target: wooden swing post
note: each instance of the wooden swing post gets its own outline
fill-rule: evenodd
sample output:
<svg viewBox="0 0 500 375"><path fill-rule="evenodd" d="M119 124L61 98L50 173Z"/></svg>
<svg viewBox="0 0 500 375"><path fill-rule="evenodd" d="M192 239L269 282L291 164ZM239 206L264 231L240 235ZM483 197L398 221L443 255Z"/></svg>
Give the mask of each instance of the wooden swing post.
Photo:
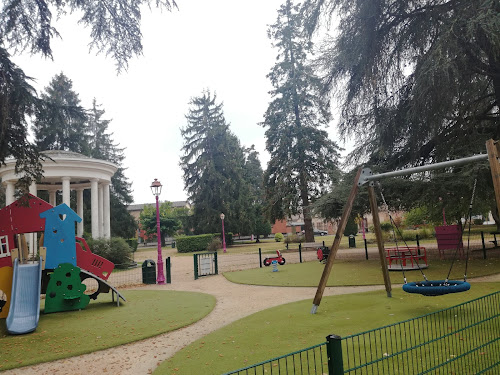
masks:
<svg viewBox="0 0 500 375"><path fill-rule="evenodd" d="M352 208L358 189L358 184L361 174L362 169L360 168L356 175L355 180L338 226L332 247L323 271L313 302L313 306L311 311L312 315L316 313L317 309L320 304L336 255L340 246L340 243L349 217L351 212Z"/></svg>
<svg viewBox="0 0 500 375"><path fill-rule="evenodd" d="M491 139L486 142L487 152L494 189L495 194L495 198L498 212L500 213L500 164L499 159L500 151L498 142Z"/></svg>

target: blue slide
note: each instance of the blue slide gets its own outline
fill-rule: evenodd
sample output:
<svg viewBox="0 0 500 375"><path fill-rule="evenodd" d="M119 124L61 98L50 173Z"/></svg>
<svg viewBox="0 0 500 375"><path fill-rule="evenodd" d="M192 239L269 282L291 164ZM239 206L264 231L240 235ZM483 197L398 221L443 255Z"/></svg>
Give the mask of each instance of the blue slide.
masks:
<svg viewBox="0 0 500 375"><path fill-rule="evenodd" d="M34 331L38 325L40 310L41 277L42 269L42 261L41 257L38 264L20 264L16 257L14 264L13 273L13 277L10 308L8 316L6 320L7 331L12 334L22 334Z"/></svg>

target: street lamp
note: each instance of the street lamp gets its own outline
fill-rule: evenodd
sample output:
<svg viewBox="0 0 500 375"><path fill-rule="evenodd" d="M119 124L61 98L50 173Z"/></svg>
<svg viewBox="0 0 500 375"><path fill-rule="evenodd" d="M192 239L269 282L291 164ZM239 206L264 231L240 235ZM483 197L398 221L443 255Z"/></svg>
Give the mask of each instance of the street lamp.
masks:
<svg viewBox="0 0 500 375"><path fill-rule="evenodd" d="M225 239L224 224L224 220L225 216L222 212L220 215L220 217L222 221L222 234L223 248L223 252L226 253L226 244Z"/></svg>
<svg viewBox="0 0 500 375"><path fill-rule="evenodd" d="M161 245L160 221L159 208L159 196L161 192L162 186L160 182L155 178L150 187L153 194L156 198L156 209L157 227L158 259L157 263L158 265L157 284L161 284L161 285L165 284L165 278L163 270L163 265Z"/></svg>

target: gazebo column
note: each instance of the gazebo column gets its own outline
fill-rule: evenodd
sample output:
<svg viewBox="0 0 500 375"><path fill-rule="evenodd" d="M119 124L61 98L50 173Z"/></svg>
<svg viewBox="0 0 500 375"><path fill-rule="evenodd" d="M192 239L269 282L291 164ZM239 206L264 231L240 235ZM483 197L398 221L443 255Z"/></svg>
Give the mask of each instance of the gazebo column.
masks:
<svg viewBox="0 0 500 375"><path fill-rule="evenodd" d="M91 182L91 218L92 238L99 238L99 220L98 209L99 205L98 192L98 179L92 179Z"/></svg>
<svg viewBox="0 0 500 375"><path fill-rule="evenodd" d="M56 200L57 190L49 190L49 204L53 205L51 206L56 206Z"/></svg>
<svg viewBox="0 0 500 375"><path fill-rule="evenodd" d="M104 236L104 215L103 210L104 212L103 191L103 187L101 183L98 190L99 192L99 238L105 237Z"/></svg>
<svg viewBox="0 0 500 375"><path fill-rule="evenodd" d="M77 192L77 213L80 217L82 220L78 223L77 224L77 234L78 238L83 236L84 228L84 218L83 220L84 212L84 207L83 203L84 189L78 189Z"/></svg>
<svg viewBox="0 0 500 375"><path fill-rule="evenodd" d="M109 238L111 237L110 228L110 185L107 181L103 185L103 206L104 228L104 238Z"/></svg>
<svg viewBox="0 0 500 375"><path fill-rule="evenodd" d="M5 196L6 202L6 206L12 204L15 200L15 195L14 197L15 191L15 182L13 181L6 181L5 184L6 193L5 191L6 198Z"/></svg>
<svg viewBox="0 0 500 375"><path fill-rule="evenodd" d="M72 207L70 205L70 182L71 178L66 176L61 178L62 180L62 202L66 204L68 207Z"/></svg>

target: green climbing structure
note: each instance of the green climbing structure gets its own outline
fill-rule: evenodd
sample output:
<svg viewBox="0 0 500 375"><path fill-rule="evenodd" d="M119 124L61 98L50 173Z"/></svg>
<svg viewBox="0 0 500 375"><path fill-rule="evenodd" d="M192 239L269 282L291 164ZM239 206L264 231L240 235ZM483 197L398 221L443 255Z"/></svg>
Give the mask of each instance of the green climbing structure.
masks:
<svg viewBox="0 0 500 375"><path fill-rule="evenodd" d="M69 263L63 263L58 265L58 266L51 275L46 291L45 308L44 313L50 313L64 311L79 310L85 308L88 304L90 300L89 296L84 294L87 285L81 283L80 274L80 268Z"/></svg>

